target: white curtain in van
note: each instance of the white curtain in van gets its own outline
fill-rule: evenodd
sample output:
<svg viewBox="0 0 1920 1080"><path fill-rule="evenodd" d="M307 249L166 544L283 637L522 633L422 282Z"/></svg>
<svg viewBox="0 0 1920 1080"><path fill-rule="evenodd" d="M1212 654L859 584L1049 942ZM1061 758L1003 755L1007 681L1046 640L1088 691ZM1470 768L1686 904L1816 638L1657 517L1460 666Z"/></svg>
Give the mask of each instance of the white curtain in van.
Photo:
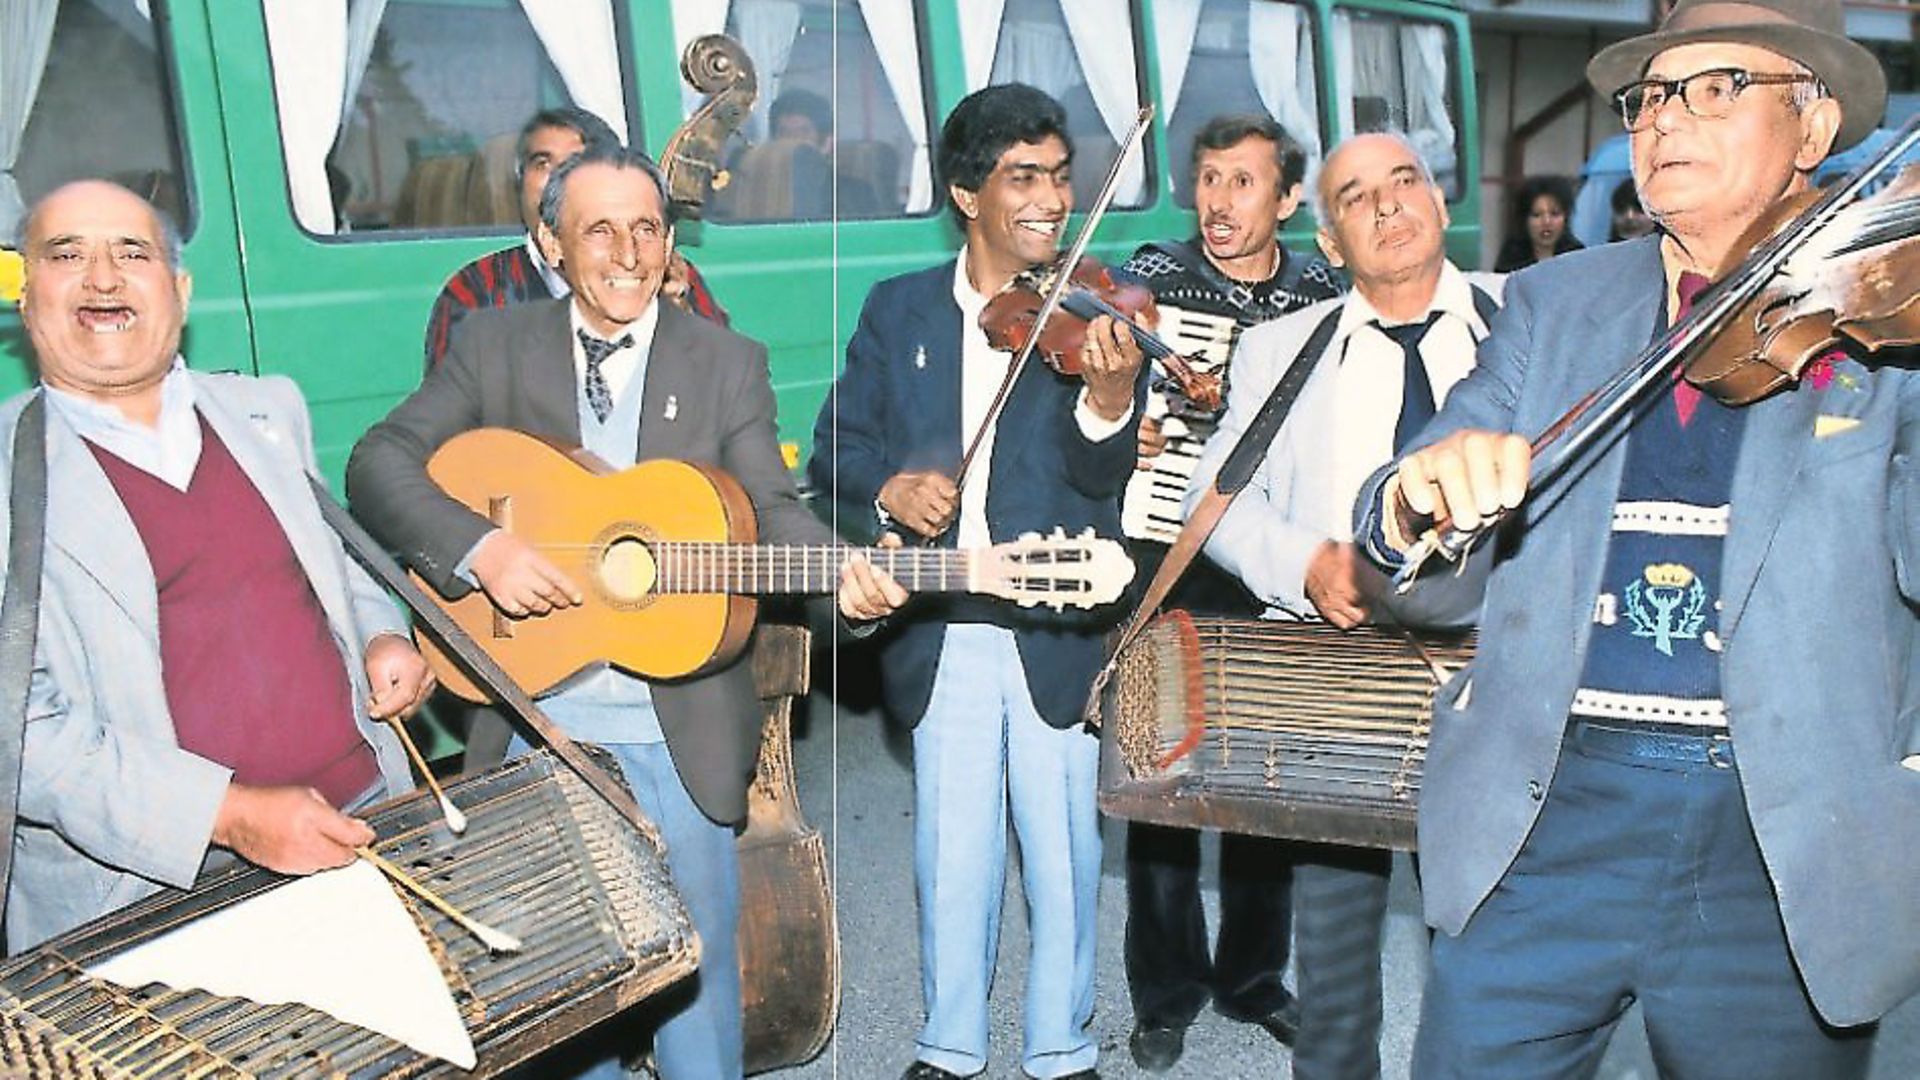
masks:
<svg viewBox="0 0 1920 1080"><path fill-rule="evenodd" d="M910 171L909 192L905 207L906 213L921 213L931 208L933 199L929 140L913 0L857 0L860 11L891 91L914 146Z"/></svg>
<svg viewBox="0 0 1920 1080"><path fill-rule="evenodd" d="M1161 102L1158 115L1163 130L1172 117L1179 101L1192 55L1200 19L1202 0L1156 0L1153 9Z"/></svg>
<svg viewBox="0 0 1920 1080"><path fill-rule="evenodd" d="M1087 80L1087 85L1103 122L1116 144L1122 143L1133 126L1141 104L1130 5L1126 0L1060 0L1062 13ZM1116 205L1131 206L1142 202L1145 190L1144 147L1139 147L1125 159L1115 197Z"/></svg>
<svg viewBox="0 0 1920 1080"><path fill-rule="evenodd" d="M1400 36L1401 59L1408 86L1408 135L1437 177L1448 177L1456 170L1455 129L1446 106L1448 71L1448 34L1442 26L1430 23L1407 23L1402 26Z"/></svg>
<svg viewBox="0 0 1920 1080"><path fill-rule="evenodd" d="M346 74L341 113L336 142L350 125L350 120L366 70L370 62L380 23L387 5L387 0L351 0L348 17L346 55Z"/></svg>
<svg viewBox="0 0 1920 1080"><path fill-rule="evenodd" d="M325 165L339 129L344 91L348 20L345 0L265 0L264 11L290 196L298 223L309 232L328 236L336 232L335 215Z"/></svg>
<svg viewBox="0 0 1920 1080"><path fill-rule="evenodd" d="M972 0L957 6L967 90L970 93L987 86L994 66L996 47L999 40L1005 0Z"/></svg>
<svg viewBox="0 0 1920 1080"><path fill-rule="evenodd" d="M13 173L50 51L59 0L0 0L0 240L8 239L25 208ZM11 237L17 243L25 238Z"/></svg>
<svg viewBox="0 0 1920 1080"><path fill-rule="evenodd" d="M1249 59L1256 90L1265 109L1306 151L1310 165L1309 185L1321 154L1313 60L1313 41L1309 24L1301 10L1290 3L1278 3L1271 0L1248 0Z"/></svg>
<svg viewBox="0 0 1920 1080"><path fill-rule="evenodd" d="M770 106L778 97L781 83L799 32L801 17L800 5L794 0L738 0L732 5L731 20L740 43L756 66L760 89L749 123L749 138L756 142L767 140Z"/></svg>
<svg viewBox="0 0 1920 1080"><path fill-rule="evenodd" d="M522 8L547 54L558 71L573 103L605 120L624 144L628 137L626 106L611 4L603 0L587 3L576 0L519 0Z"/></svg>

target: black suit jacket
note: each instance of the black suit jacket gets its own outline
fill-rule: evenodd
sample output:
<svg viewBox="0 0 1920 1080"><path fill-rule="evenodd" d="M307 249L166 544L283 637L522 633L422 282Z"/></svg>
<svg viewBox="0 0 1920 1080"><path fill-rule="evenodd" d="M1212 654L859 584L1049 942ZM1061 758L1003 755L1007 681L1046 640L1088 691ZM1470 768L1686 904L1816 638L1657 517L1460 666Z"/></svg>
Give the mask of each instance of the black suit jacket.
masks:
<svg viewBox="0 0 1920 1080"><path fill-rule="evenodd" d="M347 491L355 516L446 596L457 597L471 590L453 569L491 527L487 520L441 493L425 473L425 463L445 440L475 427L506 427L576 446L580 441L567 300L552 300L474 313L460 324L446 358L411 396L360 440L347 465ZM833 537L802 505L779 451L765 346L662 303L643 388L638 460L666 458L716 464L740 481L752 500L763 542L825 544ZM700 808L717 822L743 820L760 738L760 713L748 663L738 662L707 676L652 684L655 706L683 782Z"/></svg>
<svg viewBox="0 0 1920 1080"><path fill-rule="evenodd" d="M876 529L875 500L885 482L900 471L937 470L954 476L962 453L961 408L962 314L952 294L954 263L950 262L881 282L871 291L847 353L846 367L816 423L809 475L814 489L830 494L843 532ZM1120 536L1119 497L1135 465L1138 419L1144 400L1144 372L1137 392L1134 418L1121 432L1095 443L1082 435L1074 414L1083 382L1057 375L1036 359L1021 373L998 424L989 468L969 482L988 482L986 513L991 538L995 543L1061 527L1071 536L1089 528L1106 537ZM927 707L948 622L989 622L1013 629L1034 707L1052 727L1073 726L1104 656L1103 634L1123 613L1117 603L1090 611L1025 609L1000 600L924 596L894 620L884 644L882 677L889 711L899 720L916 724ZM953 547L957 528L940 537L940 546Z"/></svg>

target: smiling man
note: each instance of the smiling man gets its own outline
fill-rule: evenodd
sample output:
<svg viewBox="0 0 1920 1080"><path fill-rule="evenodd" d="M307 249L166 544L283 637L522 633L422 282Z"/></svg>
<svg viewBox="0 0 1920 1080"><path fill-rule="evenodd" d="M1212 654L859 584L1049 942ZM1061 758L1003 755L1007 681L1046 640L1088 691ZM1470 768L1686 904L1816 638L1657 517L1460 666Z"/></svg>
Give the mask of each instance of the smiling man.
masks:
<svg viewBox="0 0 1920 1080"><path fill-rule="evenodd" d="M969 548L1060 528L1118 536L1118 498L1134 461L1141 352L1106 316L1090 325L1081 376L1061 377L1036 360L1019 373L998 422L990 426L963 489L956 490L957 465L1010 371L1012 356L991 350L978 318L988 301L1019 274L1054 260L1072 207L1071 150L1062 106L1033 87L1008 83L964 98L942 127L939 166L966 243L956 260L882 282L869 294L843 373L817 421L810 475L817 489L831 494L845 531L882 529ZM1101 633L1120 613L1049 612L995 600L927 600L885 641L882 671L888 712L913 727L916 875L926 1021L906 1080L975 1076L987 1069L987 1007L1006 864L1008 808L1020 846L1031 939L1022 1064L1029 1077L1092 1077L1098 1049L1089 1027L1094 1000L1095 920L1101 844L1095 798L1096 739L1079 726L1079 707L1103 658Z"/></svg>
<svg viewBox="0 0 1920 1080"><path fill-rule="evenodd" d="M1446 201L1423 161L1401 135L1356 135L1330 153L1319 179L1319 245L1328 259L1351 274L1352 292L1248 330L1235 355L1227 412L1199 462L1188 506L1195 504L1282 376L1296 361L1314 364L1311 374L1244 491L1235 499L1206 546L1206 552L1252 592L1270 619L1323 620L1345 629L1370 620L1382 577L1356 553L1349 511L1363 480L1417 433L1474 363L1476 343L1486 336L1499 279L1461 273L1445 256ZM1291 1068L1299 1080L1373 1080L1381 1074L1378 1040L1382 1011L1380 957L1391 860L1388 851L1292 844L1299 1025Z"/></svg>
<svg viewBox="0 0 1920 1080"><path fill-rule="evenodd" d="M1478 657L1438 695L1418 822L1427 920L1437 928L1415 1056L1415 1077L1590 1077L1621 1014L1638 1000L1662 1076L1845 1079L1866 1074L1875 1021L1920 986L1920 775L1902 766L1915 753L1920 526L1912 494L1920 383L1910 367L1870 368L1845 351L1817 357L1802 383L1748 407L1726 407L1685 383L1662 384L1565 474L1528 500L1529 440L1686 314L1700 289L1738 266L1747 229L1804 191L1822 160L1872 131L1885 103L1885 80L1873 55L1847 38L1838 0L1682 0L1657 31L1606 48L1588 66L1589 82L1612 99L1631 136L1634 182L1661 235L1562 256L1510 278L1506 307L1471 374L1409 454L1379 472L1358 501L1369 552L1389 567L1399 563L1410 533L1439 513L1470 529L1498 508L1518 509L1465 575L1429 572L1396 609L1413 619L1481 611ZM1824 645L1846 642L1844 664Z"/></svg>
<svg viewBox="0 0 1920 1080"><path fill-rule="evenodd" d="M556 167L541 197L538 242L571 285L570 298L475 314L422 386L362 439L348 465L348 488L355 513L445 595L458 597L478 586L508 618L557 617L582 600L581 585L533 547L443 494L426 474L426 462L445 441L474 427L508 427L586 449L616 469L659 457L715 464L739 481L751 499L761 538L772 543L828 544L832 534L804 508L778 449L765 347L658 299L673 240L660 170L644 153L597 145ZM703 944L701 968L690 991L671 995L653 1046L663 1080L735 1080L743 1074L741 996L736 938L740 903L734 840L760 744L761 715L748 663L740 660L714 673L656 684L610 667L595 671L540 699L542 709L570 735L612 750L639 805L662 830L670 867ZM838 609L852 619L877 619L906 598L893 581L856 559L843 572ZM593 1076L619 1076L617 1032Z"/></svg>
<svg viewBox="0 0 1920 1080"><path fill-rule="evenodd" d="M1127 826L1128 923L1125 939L1126 972L1136 1020L1129 1047L1137 1065L1154 1072L1170 1068L1183 1052L1185 1031L1209 999L1220 1014L1260 1027L1282 1043L1291 1045L1299 1018L1282 980L1291 938L1290 859L1284 842L1223 833L1220 860L1220 926L1211 956L1199 885L1200 845L1197 831L1135 822ZM1278 230L1302 202L1307 153L1267 116L1227 115L1209 120L1194 137L1190 165L1199 232L1195 239L1143 245L1121 269L1150 288L1160 310L1160 336L1230 380L1227 360L1243 329L1340 294L1346 288L1339 271L1322 258L1297 255L1278 242ZM1123 519L1138 565L1135 584L1144 588L1164 557L1194 463L1218 423L1218 414L1155 392L1142 425L1142 461L1124 496ZM1230 576L1204 558L1191 566L1169 599L1169 606L1209 615L1247 616L1260 608ZM1170 407L1178 410L1169 432L1158 417Z"/></svg>
<svg viewBox="0 0 1920 1080"><path fill-rule="evenodd" d="M191 285L172 228L144 200L113 184L84 180L58 189L35 205L23 228L26 275L19 305L43 387L0 406L0 446L11 452L30 408L45 420L45 443L0 464L9 492L33 470L45 473L46 497L11 500L15 530L43 529L44 568L33 670L27 701L18 788L17 857L5 908L8 945L15 952L164 887L188 887L216 847L286 874L346 865L373 832L342 811L412 787L403 751L386 723L416 709L434 682L389 598L346 553L320 515L307 479L314 466L306 407L290 381L191 373L178 353ZM15 751L21 749L21 715L0 722Z"/></svg>

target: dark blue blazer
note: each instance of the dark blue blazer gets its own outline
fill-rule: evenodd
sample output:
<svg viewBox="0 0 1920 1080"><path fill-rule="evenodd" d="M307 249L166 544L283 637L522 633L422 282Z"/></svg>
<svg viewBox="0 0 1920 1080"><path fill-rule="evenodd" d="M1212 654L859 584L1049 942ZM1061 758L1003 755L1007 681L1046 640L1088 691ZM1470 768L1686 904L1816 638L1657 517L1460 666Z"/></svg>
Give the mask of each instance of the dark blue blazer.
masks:
<svg viewBox="0 0 1920 1080"><path fill-rule="evenodd" d="M964 450L961 426L961 312L952 294L954 262L883 281L871 291L848 349L846 366L817 420L809 474L813 487L832 499L837 530L855 535L878 530L875 501L884 482L902 471L938 470L954 476ZM1135 462L1138 418L1144 398L1144 375L1132 419L1121 432L1095 443L1085 438L1073 416L1082 380L1058 376L1036 360L1019 377L999 422L989 468L976 463L968 483L988 482L987 520L994 543L1062 527L1072 536L1091 526L1101 536L1120 537L1119 499ZM1005 601L921 596L895 619L882 640L883 684L888 710L899 720L916 724L927 708L947 623L986 622L1013 629L1034 704L1046 722L1061 729L1076 723L1094 674L1104 659L1103 633L1124 614L1116 604L1088 611L1019 608ZM937 543L951 548L957 530L950 529Z"/></svg>

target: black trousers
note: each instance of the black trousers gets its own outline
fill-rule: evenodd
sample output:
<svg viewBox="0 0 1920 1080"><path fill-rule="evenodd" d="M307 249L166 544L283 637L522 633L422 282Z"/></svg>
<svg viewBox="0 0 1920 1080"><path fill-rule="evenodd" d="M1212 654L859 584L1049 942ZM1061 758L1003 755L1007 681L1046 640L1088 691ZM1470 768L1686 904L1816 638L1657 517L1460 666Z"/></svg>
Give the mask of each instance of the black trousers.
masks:
<svg viewBox="0 0 1920 1080"><path fill-rule="evenodd" d="M1292 843L1261 837L1222 833L1220 867L1221 921L1216 947L1210 951L1199 885L1199 831L1130 822L1127 842L1128 918L1125 939L1125 963L1136 1022L1148 1027L1182 1027L1190 1024L1210 998L1223 1015L1246 1021L1280 1009L1290 997L1281 982L1291 936Z"/></svg>

